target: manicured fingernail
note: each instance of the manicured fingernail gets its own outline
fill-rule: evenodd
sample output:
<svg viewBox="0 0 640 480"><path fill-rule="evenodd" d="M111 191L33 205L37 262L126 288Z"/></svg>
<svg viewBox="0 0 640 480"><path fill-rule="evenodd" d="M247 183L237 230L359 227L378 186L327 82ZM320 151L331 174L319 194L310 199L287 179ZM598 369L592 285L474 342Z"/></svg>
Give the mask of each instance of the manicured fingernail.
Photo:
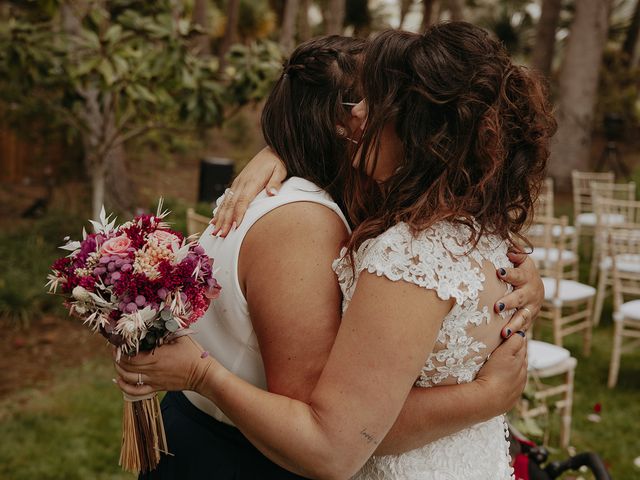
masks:
<svg viewBox="0 0 640 480"><path fill-rule="evenodd" d="M208 351L204 350L206 351L203 351L200 357L200 358L204 359L208 357L210 355Z"/></svg>
<svg viewBox="0 0 640 480"><path fill-rule="evenodd" d="M268 194L274 196L278 194L278 190L274 187L272 187L268 189Z"/></svg>
<svg viewBox="0 0 640 480"><path fill-rule="evenodd" d="M511 335L512 334L512 330L509 328L507 328L507 329L503 331L503 337L505 338L509 338Z"/></svg>
<svg viewBox="0 0 640 480"><path fill-rule="evenodd" d="M517 334L523 337L524 338L526 334L525 333L525 332L521 330L517 330L519 331L516 331L516 335Z"/></svg>
<svg viewBox="0 0 640 480"><path fill-rule="evenodd" d="M501 276L505 276L507 272L506 271L504 268L500 268L499 271L499 275Z"/></svg>
<svg viewBox="0 0 640 480"><path fill-rule="evenodd" d="M498 308L501 313L505 308L505 304L501 302L498 304Z"/></svg>
<svg viewBox="0 0 640 480"><path fill-rule="evenodd" d="M235 231L237 227L237 222L234 221L232 224L230 232Z"/></svg>

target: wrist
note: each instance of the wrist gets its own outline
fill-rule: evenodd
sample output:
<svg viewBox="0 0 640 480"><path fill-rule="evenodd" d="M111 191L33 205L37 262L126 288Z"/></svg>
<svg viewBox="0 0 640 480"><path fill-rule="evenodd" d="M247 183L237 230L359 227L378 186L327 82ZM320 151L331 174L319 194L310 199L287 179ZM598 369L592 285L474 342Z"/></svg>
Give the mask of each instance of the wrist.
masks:
<svg viewBox="0 0 640 480"><path fill-rule="evenodd" d="M491 376L485 375L480 375L469 385L476 389L473 394L477 400L478 410L478 414L481 418L480 421L485 421L504 413L507 409L504 405L504 401L505 395L502 394L499 383L491 381Z"/></svg>
<svg viewBox="0 0 640 480"><path fill-rule="evenodd" d="M223 377L226 370L216 359L209 357L203 360L205 361L200 368L199 378L197 383L194 387L194 391L214 401L224 382Z"/></svg>

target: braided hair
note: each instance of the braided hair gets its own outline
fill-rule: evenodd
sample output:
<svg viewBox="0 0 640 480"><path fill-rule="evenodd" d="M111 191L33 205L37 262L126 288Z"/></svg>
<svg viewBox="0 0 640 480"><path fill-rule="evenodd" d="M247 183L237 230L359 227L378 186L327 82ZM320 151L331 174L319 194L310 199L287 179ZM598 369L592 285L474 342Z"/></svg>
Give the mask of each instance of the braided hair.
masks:
<svg viewBox="0 0 640 480"><path fill-rule="evenodd" d="M364 41L356 38L333 35L313 39L298 46L284 65L282 73L266 102L261 120L263 134L266 142L282 159L290 176L298 176L313 182L331 195L338 204L342 205L343 187L341 170L348 164L350 142L344 136L336 135L336 125L345 125L350 113L350 108L346 108L341 102L357 102L361 99L358 90L358 57L364 47Z"/></svg>

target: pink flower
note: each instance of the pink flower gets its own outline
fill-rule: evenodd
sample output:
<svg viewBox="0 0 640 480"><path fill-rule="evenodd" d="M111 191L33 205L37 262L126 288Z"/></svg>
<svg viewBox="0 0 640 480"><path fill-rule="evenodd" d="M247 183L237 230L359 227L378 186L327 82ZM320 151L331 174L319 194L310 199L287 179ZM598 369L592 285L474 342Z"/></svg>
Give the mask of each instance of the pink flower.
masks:
<svg viewBox="0 0 640 480"><path fill-rule="evenodd" d="M162 230L156 230L149 235L149 239L155 239L160 246L165 246L170 248L175 252L179 247L180 243L180 239L175 235L169 232Z"/></svg>
<svg viewBox="0 0 640 480"><path fill-rule="evenodd" d="M113 255L126 254L128 249L131 245L131 240L125 235L120 235L105 241L101 248L101 253L104 255Z"/></svg>

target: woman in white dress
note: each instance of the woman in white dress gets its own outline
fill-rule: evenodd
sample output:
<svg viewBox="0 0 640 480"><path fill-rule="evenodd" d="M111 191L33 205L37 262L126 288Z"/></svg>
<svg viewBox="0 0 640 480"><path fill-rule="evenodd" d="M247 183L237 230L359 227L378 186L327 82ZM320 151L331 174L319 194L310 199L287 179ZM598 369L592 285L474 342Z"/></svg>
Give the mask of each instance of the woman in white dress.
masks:
<svg viewBox="0 0 640 480"><path fill-rule="evenodd" d="M317 478L346 478L358 472L366 478L498 479L510 477L502 417L473 426L406 454L369 458L391 427L414 383L421 386L471 381L499 340L505 320L491 308L505 289L493 272L509 265L506 253L531 209L536 182L541 178L547 156L546 143L552 130L552 120L536 84L523 69L513 66L503 50L481 30L461 22L431 28L424 36L397 32L384 33L370 45L364 60L363 90L370 109L368 113L361 102L353 112L367 121L359 165L381 184L376 196L363 196L358 183L348 204L358 224L345 255L335 264L345 299L345 312L331 355L307 403L262 391L231 374L216 360L203 354L193 339L184 339L118 366L123 390L136 394L157 390L191 389L212 400L265 455L291 471ZM134 386L141 374L145 385Z"/></svg>

